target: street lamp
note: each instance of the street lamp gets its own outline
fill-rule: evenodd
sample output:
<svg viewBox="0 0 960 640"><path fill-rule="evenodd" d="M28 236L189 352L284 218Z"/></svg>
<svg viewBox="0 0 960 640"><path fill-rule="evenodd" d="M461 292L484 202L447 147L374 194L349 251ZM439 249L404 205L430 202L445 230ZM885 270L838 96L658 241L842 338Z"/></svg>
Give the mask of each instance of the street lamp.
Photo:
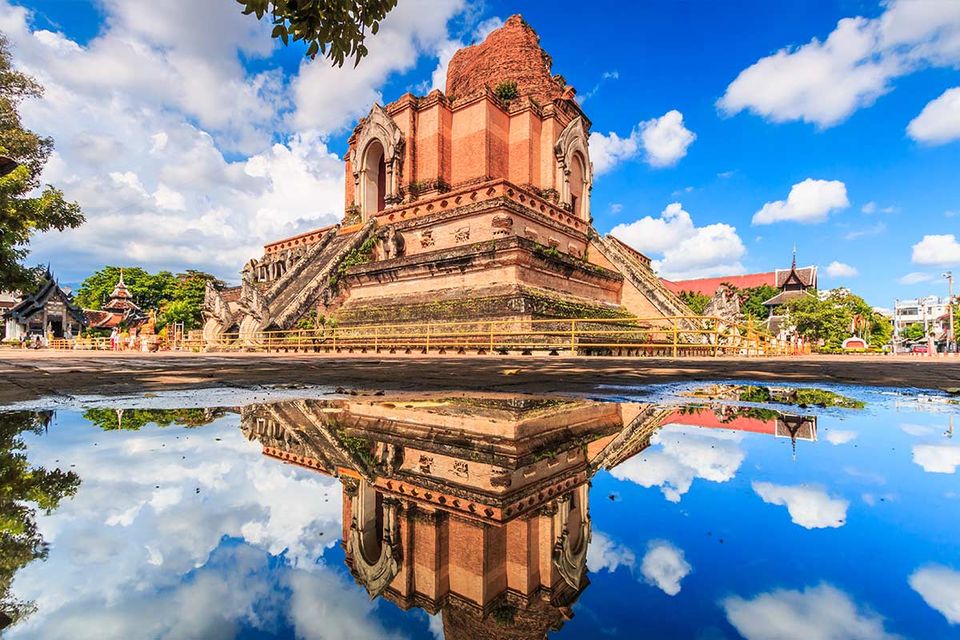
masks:
<svg viewBox="0 0 960 640"><path fill-rule="evenodd" d="M956 352L956 339L954 323L953 290L953 275L951 271L947 271L941 275L948 280L948 320L949 324L947 348L950 352Z"/></svg>
<svg viewBox="0 0 960 640"><path fill-rule="evenodd" d="M20 165L16 161L8 157L4 156L0 156L0 177L3 177L7 175L17 168Z"/></svg>

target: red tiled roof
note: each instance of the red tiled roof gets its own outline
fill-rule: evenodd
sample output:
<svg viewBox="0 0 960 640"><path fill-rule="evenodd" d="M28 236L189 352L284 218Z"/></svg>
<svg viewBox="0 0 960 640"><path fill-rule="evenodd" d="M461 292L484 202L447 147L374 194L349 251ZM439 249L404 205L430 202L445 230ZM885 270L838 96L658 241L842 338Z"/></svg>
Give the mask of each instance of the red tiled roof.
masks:
<svg viewBox="0 0 960 640"><path fill-rule="evenodd" d="M712 297L720 286L724 284L729 284L741 289L751 288L765 285L776 286L776 272L761 273L688 280L671 281L662 279L662 281L667 288L675 293L685 291L697 293Z"/></svg>
<svg viewBox="0 0 960 640"><path fill-rule="evenodd" d="M756 433L775 434L777 427L777 420L762 420L757 418L742 416L734 417L726 421L711 410L705 410L694 413L683 412L678 410L666 419L663 424L671 424L709 428L727 429L752 432Z"/></svg>

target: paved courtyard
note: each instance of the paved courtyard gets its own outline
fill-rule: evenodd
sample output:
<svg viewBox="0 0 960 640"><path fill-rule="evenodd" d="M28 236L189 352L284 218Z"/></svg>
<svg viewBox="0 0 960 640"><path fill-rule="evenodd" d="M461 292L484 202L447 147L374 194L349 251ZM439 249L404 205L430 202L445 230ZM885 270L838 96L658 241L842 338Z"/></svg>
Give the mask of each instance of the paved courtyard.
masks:
<svg viewBox="0 0 960 640"><path fill-rule="evenodd" d="M508 391L520 393L594 393L599 385L635 385L668 382L725 379L748 379L787 384L817 382L934 389L960 389L960 359L875 356L817 356L770 358L647 358L463 356L399 356L355 355L350 357L326 355L241 353L232 354L71 352L0 350L0 404L51 396L85 394L121 394L212 387L270 385L324 385L371 390L459 390Z"/></svg>

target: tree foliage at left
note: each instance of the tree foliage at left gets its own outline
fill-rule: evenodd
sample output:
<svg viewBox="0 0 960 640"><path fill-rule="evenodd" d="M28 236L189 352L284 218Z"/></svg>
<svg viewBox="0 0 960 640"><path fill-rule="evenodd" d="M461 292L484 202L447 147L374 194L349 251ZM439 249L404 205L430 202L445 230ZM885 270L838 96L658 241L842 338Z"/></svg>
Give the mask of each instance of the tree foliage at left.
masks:
<svg viewBox="0 0 960 640"><path fill-rule="evenodd" d="M42 272L37 268L29 268L22 264L29 252L28 246L31 236L38 232L74 228L83 223L84 218L78 204L65 201L62 191L48 185L41 185L40 178L43 169L53 149L53 139L41 136L23 126L18 110L22 101L27 98L39 98L44 90L33 78L14 69L7 40L0 33L0 155L10 157L20 165L0 180L0 290L29 290L33 288Z"/></svg>
<svg viewBox="0 0 960 640"><path fill-rule="evenodd" d="M32 603L20 601L11 594L11 586L16 572L34 560L45 558L49 549L36 524L36 514L38 510L49 513L56 509L62 500L75 494L80 484L80 477L75 472L31 466L26 455L26 446L22 436L26 433L42 434L49 424L51 412L16 411L12 412L0 412L0 612L12 623L28 615L33 609Z"/></svg>

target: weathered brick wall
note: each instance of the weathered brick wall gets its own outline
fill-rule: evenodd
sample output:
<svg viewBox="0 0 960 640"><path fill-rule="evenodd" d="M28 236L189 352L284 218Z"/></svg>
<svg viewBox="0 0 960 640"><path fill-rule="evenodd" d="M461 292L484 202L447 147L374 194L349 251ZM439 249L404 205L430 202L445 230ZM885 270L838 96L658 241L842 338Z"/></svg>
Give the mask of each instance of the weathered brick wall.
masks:
<svg viewBox="0 0 960 640"><path fill-rule="evenodd" d="M552 77L550 59L540 46L538 35L518 14L509 18L503 27L491 33L483 43L462 49L456 52L449 64L446 83L446 94L450 96L463 97L482 90L486 84L492 88L504 80L517 81L519 95L532 97L541 104L548 104L563 95L565 88Z"/></svg>

